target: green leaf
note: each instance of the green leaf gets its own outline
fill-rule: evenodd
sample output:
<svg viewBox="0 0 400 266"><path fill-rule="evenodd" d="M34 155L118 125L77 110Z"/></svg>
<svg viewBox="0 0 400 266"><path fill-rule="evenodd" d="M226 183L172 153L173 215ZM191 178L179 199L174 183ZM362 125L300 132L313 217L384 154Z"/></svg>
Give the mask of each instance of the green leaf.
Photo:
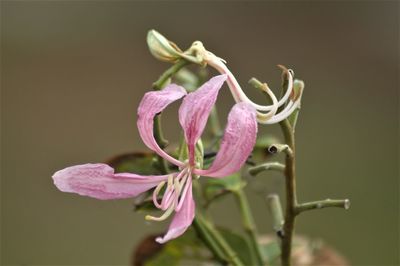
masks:
<svg viewBox="0 0 400 266"><path fill-rule="evenodd" d="M242 181L239 173L235 173L235 174L221 178L210 178L206 181L204 186L203 187L203 193L206 200L209 201L213 200L217 198L230 192L236 191L240 189L245 186L245 182Z"/></svg>
<svg viewBox="0 0 400 266"><path fill-rule="evenodd" d="M252 251L251 250L247 240L240 235L236 233L231 230L220 228L218 228L218 230L222 235L224 238L236 253L241 261L245 263L247 265L256 265L255 259Z"/></svg>
<svg viewBox="0 0 400 266"><path fill-rule="evenodd" d="M147 266L160 266L171 265L169 266L179 265L181 260L183 256L183 254L179 248L178 246L174 245L174 243L169 243L163 248L161 252L160 252L153 258L146 263L144 264Z"/></svg>
<svg viewBox="0 0 400 266"><path fill-rule="evenodd" d="M162 245L155 242L156 235L147 238L136 248L134 260L134 265L159 266L167 266L201 264L201 262L206 262L210 263L211 254L197 237L193 230L191 228L181 236Z"/></svg>
<svg viewBox="0 0 400 266"><path fill-rule="evenodd" d="M134 152L132 153L128 153L116 156L110 159L106 163L114 168L117 173L125 172L134 173L142 175L156 175L161 174L160 170L157 168L156 161L156 156L154 153Z"/></svg>
<svg viewBox="0 0 400 266"><path fill-rule="evenodd" d="M268 259L267 260L267 264L270 265L275 265L279 263L280 254L280 247L278 242L274 239L266 243L261 243L261 251L263 252L264 258Z"/></svg>

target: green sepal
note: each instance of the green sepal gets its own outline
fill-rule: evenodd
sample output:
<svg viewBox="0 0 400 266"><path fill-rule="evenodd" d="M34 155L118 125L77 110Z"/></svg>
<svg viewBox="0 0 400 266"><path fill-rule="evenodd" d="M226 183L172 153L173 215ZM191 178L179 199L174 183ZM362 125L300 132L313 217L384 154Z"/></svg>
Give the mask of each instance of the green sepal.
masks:
<svg viewBox="0 0 400 266"><path fill-rule="evenodd" d="M293 93L292 93L294 102L295 101L297 100L301 101L301 99L304 89L304 82L300 80L296 79L293 84ZM296 108L288 118L287 118L292 128L293 132L295 131L295 126L296 128L297 121L301 106L299 104L298 108Z"/></svg>

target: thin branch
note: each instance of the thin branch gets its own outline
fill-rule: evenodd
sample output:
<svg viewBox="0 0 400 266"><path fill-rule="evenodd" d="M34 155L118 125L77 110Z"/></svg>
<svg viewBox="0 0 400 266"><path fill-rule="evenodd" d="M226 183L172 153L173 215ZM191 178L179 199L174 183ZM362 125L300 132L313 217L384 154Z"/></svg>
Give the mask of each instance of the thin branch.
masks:
<svg viewBox="0 0 400 266"><path fill-rule="evenodd" d="M180 60L175 64L173 65L162 74L157 81L153 83L153 89L156 90L161 90L166 84L170 78L180 70L180 69L189 64L189 62L185 60Z"/></svg>
<svg viewBox="0 0 400 266"><path fill-rule="evenodd" d="M299 214L305 211L306 211L325 208L332 207L344 208L346 210L350 208L350 200L348 199L340 199L336 200L332 199L325 199L327 200L323 200L317 201L304 203L297 205L296 210L296 214Z"/></svg>
<svg viewBox="0 0 400 266"><path fill-rule="evenodd" d="M255 176L260 173L264 171L272 170L276 171L283 172L285 168L285 165L278 162L269 162L267 163L266 163L254 166L249 168L248 171L250 175Z"/></svg>

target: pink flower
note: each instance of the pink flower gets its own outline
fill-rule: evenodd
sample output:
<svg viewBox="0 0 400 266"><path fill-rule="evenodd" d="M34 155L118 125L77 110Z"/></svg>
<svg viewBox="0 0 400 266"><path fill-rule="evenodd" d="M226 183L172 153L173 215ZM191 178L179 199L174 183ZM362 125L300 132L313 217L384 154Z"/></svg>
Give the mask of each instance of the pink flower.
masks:
<svg viewBox="0 0 400 266"><path fill-rule="evenodd" d="M134 197L155 187L153 194L153 201L156 207L164 211L161 217L146 216L146 219L159 221L165 219L175 211L174 217L165 236L155 239L160 243L164 243L183 234L193 221L195 212L195 204L192 194L192 179L194 175L220 178L236 172L241 168L251 152L255 143L257 131L256 110L247 103L238 103L231 109L223 138L219 150L213 163L208 169L199 169L195 161L195 145L199 139L205 127L210 112L216 100L219 90L227 78L227 75L219 75L211 79L194 92L187 94L184 88L175 84L169 85L160 91L152 91L145 94L138 109L138 117L137 124L141 138L148 147L162 157L178 167L180 171L168 175L150 176L145 176L129 173L115 173L113 168L105 164L87 164L68 167L53 174L54 183L61 191L76 193L81 195L103 200ZM159 147L154 137L153 131L154 117L165 109L168 105L185 96L179 110L179 121L183 129L189 152L189 161L182 162L169 155ZM161 202L156 198L165 185L167 185Z"/></svg>

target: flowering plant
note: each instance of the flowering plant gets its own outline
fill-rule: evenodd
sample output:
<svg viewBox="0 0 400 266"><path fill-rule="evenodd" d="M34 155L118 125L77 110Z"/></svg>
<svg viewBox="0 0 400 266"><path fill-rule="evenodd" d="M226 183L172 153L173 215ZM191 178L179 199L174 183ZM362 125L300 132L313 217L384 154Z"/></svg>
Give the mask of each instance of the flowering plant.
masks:
<svg viewBox="0 0 400 266"><path fill-rule="evenodd" d="M281 265L290 265L295 219L298 214L307 210L325 207L339 207L348 208L349 200L328 200L298 204L296 195L294 130L299 112L304 83L300 80L293 80L294 72L281 66L283 82L282 97L278 100L267 84L252 78L249 82L269 98L271 105L259 105L249 99L224 61L206 49L201 42L195 41L189 49L184 51L156 31L152 30L148 33L147 40L151 53L157 58L174 64L154 84L154 90L146 93L139 104L137 126L142 140L153 153L158 162L147 167L155 172L149 175L139 174L135 168L122 172L118 170L118 164L110 163L85 164L68 167L55 173L52 179L59 190L103 200L128 198L145 195L144 200L150 201L155 208L164 212L160 217L147 215L146 220L161 221L174 214L166 235L154 238L157 243L164 244L183 235L193 223L195 231L206 247L212 254L212 259L225 264L241 265L245 264L260 265L274 262L280 255ZM285 217L282 213L279 197L275 194L268 196L268 201L280 248L276 255L270 255L271 247L266 248L258 235L246 195L243 189L246 183L239 173L246 164L251 165L247 170L251 177L268 170L276 170L282 172L286 179L286 204ZM231 192L238 200L246 235L247 256L241 254L223 235L204 214L204 210L195 211L193 187L201 176L214 178L203 185L204 206L209 206L216 198ZM165 151L165 141L162 134L160 119L162 113L168 105L182 98L178 119L183 131L183 135L178 154L174 156ZM228 116L225 131L221 134L215 105L219 91L226 81L235 102ZM257 143L257 130L258 124L262 125L280 123L286 143ZM204 83L184 67L190 63L212 67L221 73ZM285 165L275 161L264 162L267 153L272 154L281 152L286 155ZM205 154L202 135L208 124L213 134L212 141L207 142L210 152ZM173 75L183 86L170 82ZM261 151L261 159L256 156Z"/></svg>

